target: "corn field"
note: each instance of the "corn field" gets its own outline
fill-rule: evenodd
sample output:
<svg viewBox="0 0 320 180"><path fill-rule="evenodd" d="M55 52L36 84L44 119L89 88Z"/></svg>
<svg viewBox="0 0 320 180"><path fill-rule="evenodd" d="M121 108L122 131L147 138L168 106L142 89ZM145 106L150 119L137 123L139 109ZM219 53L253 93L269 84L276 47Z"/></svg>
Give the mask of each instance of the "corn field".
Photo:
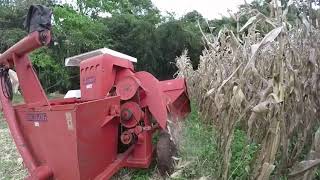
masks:
<svg viewBox="0 0 320 180"><path fill-rule="evenodd" d="M205 123L212 124L217 132L216 137L221 158L217 160L219 165L219 179L228 179L233 175L230 171L231 151L231 146L236 128L242 128L247 133L247 144L254 143L258 144L258 148L248 170L249 174L248 179L278 179L282 177L290 179L301 179L306 180L315 178L317 167L320 163L320 109L320 31L317 23L311 22L310 18L304 13L300 13L298 19L292 23L287 20L288 7L293 6L299 6L299 2L289 1L287 7L283 9L277 0L272 0L270 4L271 12L269 18L256 10L249 7L232 16L238 24L236 32L225 28L220 30L218 36L203 34L207 47L200 58L198 68L194 70L186 51L181 57L177 58L178 77L186 77L190 95L196 104ZM240 26L239 19L244 15L252 16L244 25ZM268 29L269 31L264 34L258 29Z"/></svg>

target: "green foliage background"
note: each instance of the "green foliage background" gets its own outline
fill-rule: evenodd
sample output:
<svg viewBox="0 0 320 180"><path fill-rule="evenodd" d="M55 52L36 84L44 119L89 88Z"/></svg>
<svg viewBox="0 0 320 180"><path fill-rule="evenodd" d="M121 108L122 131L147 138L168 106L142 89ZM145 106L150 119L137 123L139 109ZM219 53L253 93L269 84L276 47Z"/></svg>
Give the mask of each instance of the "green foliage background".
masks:
<svg viewBox="0 0 320 180"><path fill-rule="evenodd" d="M27 34L22 25L29 6L32 4L43 4L49 6L53 11L53 40L49 47L34 52L30 55L41 82L47 92L52 92L57 91L64 92L69 89L74 89L79 88L79 75L78 68L68 68L64 67L64 59L68 57L103 47L107 47L138 58L136 69L148 71L152 73L162 80L172 78L176 70L174 63L175 57L179 56L184 49L188 49L195 66L198 64L200 54L204 46L202 40L202 35L199 30L197 20L204 21L203 17L196 11L188 13L183 17L178 19L171 15L161 15L158 9L152 4L151 0L125 0L117 1L113 0L109 1L99 0L77 0L75 4L60 4L53 0L0 0L0 52L3 52L22 38Z"/></svg>

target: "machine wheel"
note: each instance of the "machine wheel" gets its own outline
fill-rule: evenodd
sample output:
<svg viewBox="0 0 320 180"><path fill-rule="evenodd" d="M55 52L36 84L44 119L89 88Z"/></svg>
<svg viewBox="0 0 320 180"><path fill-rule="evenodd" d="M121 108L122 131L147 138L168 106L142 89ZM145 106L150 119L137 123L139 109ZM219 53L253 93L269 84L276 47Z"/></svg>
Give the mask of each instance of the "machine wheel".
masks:
<svg viewBox="0 0 320 180"><path fill-rule="evenodd" d="M163 176L169 175L173 172L174 168L174 161L173 156L176 156L177 154L177 149L175 145L171 139L170 138L170 134L167 134L169 133L163 131L163 132L160 133L159 139L157 145L157 163L159 171L162 177Z"/></svg>

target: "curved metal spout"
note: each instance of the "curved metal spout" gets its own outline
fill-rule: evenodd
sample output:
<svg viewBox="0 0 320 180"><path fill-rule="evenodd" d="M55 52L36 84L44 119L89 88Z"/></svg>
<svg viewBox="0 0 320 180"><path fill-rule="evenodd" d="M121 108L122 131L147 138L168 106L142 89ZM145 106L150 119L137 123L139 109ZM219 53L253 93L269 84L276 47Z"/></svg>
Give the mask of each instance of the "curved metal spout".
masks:
<svg viewBox="0 0 320 180"><path fill-rule="evenodd" d="M12 67L14 63L13 61L13 57L14 55L20 57L25 55L45 45L49 44L49 43L51 39L51 35L50 31L45 31L39 32L35 31L27 36L11 47L2 54L0 56L0 65L5 65L9 67Z"/></svg>

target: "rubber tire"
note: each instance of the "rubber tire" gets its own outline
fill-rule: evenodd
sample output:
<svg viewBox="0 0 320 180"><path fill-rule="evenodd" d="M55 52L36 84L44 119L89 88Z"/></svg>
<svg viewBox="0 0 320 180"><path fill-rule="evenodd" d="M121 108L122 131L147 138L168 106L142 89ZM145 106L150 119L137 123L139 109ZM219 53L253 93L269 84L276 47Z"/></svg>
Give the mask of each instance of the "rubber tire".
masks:
<svg viewBox="0 0 320 180"><path fill-rule="evenodd" d="M165 132L161 132L159 136L159 139L157 143L157 163L158 169L162 177L169 175L173 172L174 168L174 159L171 157L177 155L177 149L175 145L170 139L170 134L169 134Z"/></svg>

